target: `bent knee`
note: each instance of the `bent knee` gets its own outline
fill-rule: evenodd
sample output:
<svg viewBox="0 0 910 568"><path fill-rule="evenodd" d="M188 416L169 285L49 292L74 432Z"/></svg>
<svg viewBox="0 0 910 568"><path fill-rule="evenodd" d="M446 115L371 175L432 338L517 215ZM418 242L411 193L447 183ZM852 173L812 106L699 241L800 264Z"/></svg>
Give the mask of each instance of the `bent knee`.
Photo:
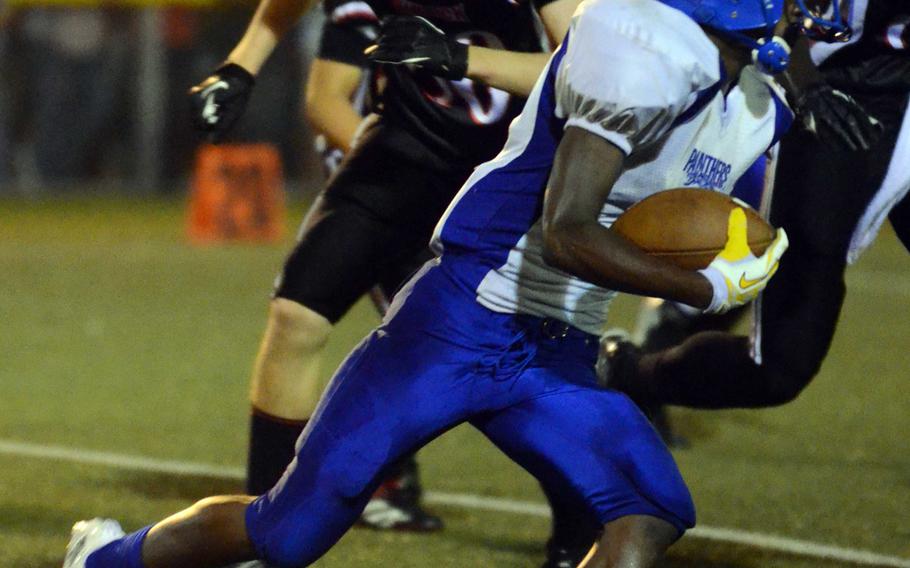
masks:
<svg viewBox="0 0 910 568"><path fill-rule="evenodd" d="M646 515L630 515L606 523L601 538L592 554L583 565L587 568L646 568L656 565L669 547L680 537L681 533L674 525L662 519Z"/></svg>
<svg viewBox="0 0 910 568"><path fill-rule="evenodd" d="M819 370L819 365L794 363L785 370L770 371L766 373L765 404L769 406L777 406L791 402L799 396L812 380Z"/></svg>
<svg viewBox="0 0 910 568"><path fill-rule="evenodd" d="M270 305L268 330L269 340L281 344L284 349L302 351L321 349L327 342L332 325L327 318L313 310L294 301L282 298L274 298Z"/></svg>
<svg viewBox="0 0 910 568"><path fill-rule="evenodd" d="M356 521L365 500L344 500L324 484L316 491L314 496L291 507L276 502L291 497L280 494L274 497L274 502L265 496L252 504L247 514L247 524L250 540L257 555L269 565L281 568L295 568L310 565L327 552Z"/></svg>
<svg viewBox="0 0 910 568"><path fill-rule="evenodd" d="M244 495L235 495L231 496L218 496L205 498L195 503L191 508L194 515L201 523L211 524L227 517L233 518L238 511L245 511L246 507L255 499L255 497Z"/></svg>

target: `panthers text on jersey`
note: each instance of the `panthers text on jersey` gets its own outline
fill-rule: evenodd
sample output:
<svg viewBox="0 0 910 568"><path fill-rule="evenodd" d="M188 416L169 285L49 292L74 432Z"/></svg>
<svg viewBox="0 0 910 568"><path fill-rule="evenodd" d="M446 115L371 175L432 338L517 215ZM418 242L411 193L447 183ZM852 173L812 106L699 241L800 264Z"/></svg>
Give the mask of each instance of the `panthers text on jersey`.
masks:
<svg viewBox="0 0 910 568"><path fill-rule="evenodd" d="M535 87L522 114L513 123L506 146L495 159L477 168L437 225L433 245L444 256L470 254L470 264L455 276L476 292L477 302L494 311L555 318L595 335L602 330L609 301L616 294L547 265L542 258L541 204L556 150L565 128L580 127L613 143L627 154L625 167L600 214L600 223L608 227L629 206L658 191L683 186L706 188L730 194L736 181L786 130L794 118L774 80L749 65L724 93L725 77L718 50L701 28L684 14L655 0L586 0L575 14L569 34Z"/></svg>

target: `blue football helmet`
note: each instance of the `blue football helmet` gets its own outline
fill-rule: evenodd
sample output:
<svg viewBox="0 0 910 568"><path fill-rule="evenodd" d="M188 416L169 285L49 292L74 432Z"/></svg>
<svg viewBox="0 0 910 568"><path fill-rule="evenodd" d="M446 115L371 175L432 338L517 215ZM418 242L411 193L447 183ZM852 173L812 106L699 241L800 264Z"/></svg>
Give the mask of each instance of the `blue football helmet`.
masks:
<svg viewBox="0 0 910 568"><path fill-rule="evenodd" d="M785 0L659 0L663 3L682 11L698 23L709 27L753 49L753 59L758 68L769 74L781 73L789 63L789 47L783 39L774 35L774 28L783 16ZM821 6L829 3L825 0L795 0L797 6L804 16L801 26L810 37L824 41L844 41L850 37L850 20L852 16L852 0L845 0L846 9L842 11L838 0L831 0L826 10ZM757 40L742 32L764 30L764 37ZM814 9L808 6L818 4Z"/></svg>

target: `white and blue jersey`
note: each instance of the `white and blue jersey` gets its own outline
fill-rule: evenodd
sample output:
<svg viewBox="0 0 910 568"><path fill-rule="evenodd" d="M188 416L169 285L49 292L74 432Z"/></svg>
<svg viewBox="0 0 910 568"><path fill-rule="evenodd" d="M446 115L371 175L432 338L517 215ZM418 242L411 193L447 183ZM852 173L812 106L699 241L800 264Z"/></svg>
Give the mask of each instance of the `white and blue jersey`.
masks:
<svg viewBox="0 0 910 568"><path fill-rule="evenodd" d="M600 223L609 227L629 206L657 192L678 187L700 187L730 194L736 182L791 124L792 114L774 80L748 65L734 85L724 92L725 78L718 50L697 24L682 13L655 0L587 0L576 13L569 34L538 81L522 114L513 121L505 149L493 160L478 167L440 220L432 242L436 251L449 255L471 255L473 262L460 276L476 293L477 302L496 312L525 314L557 319L590 333L599 333L605 322L607 305L615 293L547 265L542 259L541 205L557 147L566 128L575 126L607 139L627 154L625 168L600 213Z"/></svg>

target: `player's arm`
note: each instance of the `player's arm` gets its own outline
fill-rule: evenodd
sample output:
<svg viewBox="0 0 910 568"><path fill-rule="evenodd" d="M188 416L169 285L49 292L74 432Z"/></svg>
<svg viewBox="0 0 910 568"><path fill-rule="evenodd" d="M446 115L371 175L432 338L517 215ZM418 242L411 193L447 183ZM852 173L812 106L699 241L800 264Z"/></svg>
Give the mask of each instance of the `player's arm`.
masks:
<svg viewBox="0 0 910 568"><path fill-rule="evenodd" d="M315 4L315 0L261 0L259 5L244 35L227 58L227 62L236 64L243 68L253 75L257 74L280 40L297 22L306 10Z"/></svg>
<svg viewBox="0 0 910 568"><path fill-rule="evenodd" d="M314 129L326 137L330 145L338 148L347 154L362 119L351 101L360 84L363 70L357 66L330 60L316 58L311 66L305 90L305 116Z"/></svg>
<svg viewBox="0 0 910 568"><path fill-rule="evenodd" d="M791 105L804 128L824 143L831 146L839 146L852 151L868 150L876 144L883 131L881 123L850 95L830 84L816 67L811 57L809 40L801 36L793 44L790 65L779 79L786 91Z"/></svg>
<svg viewBox="0 0 910 568"><path fill-rule="evenodd" d="M545 261L600 286L627 292L665 298L719 313L752 300L771 278L787 245L784 233L757 259L747 246L745 214L738 208L729 217L727 245L708 267L697 272L685 270L651 257L599 223L600 214L623 169L627 156L661 141L700 85L692 82L694 65L681 64L692 54L676 53L671 57L651 44L640 44L638 35L627 31L642 22L617 22L610 3L596 3L573 21L573 35L555 75L556 115L565 118L565 130L556 153L543 204L542 219ZM702 81L715 79L709 74Z"/></svg>
<svg viewBox="0 0 910 568"><path fill-rule="evenodd" d="M280 40L315 0L261 0L259 5L244 35L223 64L208 77L189 91L192 120L198 129L208 133L211 141L216 142L226 134L243 113L255 83L255 77Z"/></svg>
<svg viewBox="0 0 910 568"><path fill-rule="evenodd" d="M549 264L600 286L624 292L664 298L707 309L713 298L713 286L698 272L684 270L648 255L598 222L598 216L623 168L625 154L621 149L605 139L581 128L568 127L557 151L551 176L545 195L542 221L544 240L544 259Z"/></svg>
<svg viewBox="0 0 910 568"><path fill-rule="evenodd" d="M550 54L517 52L463 44L449 36L425 19L411 16L393 16L383 20L382 33L376 45L369 50L370 59L377 63L415 65L444 78L456 80L466 77L520 96L527 96L531 91L538 77L548 62ZM573 13L582 0L554 0L541 7L540 14L547 36L558 43L566 34Z"/></svg>
<svg viewBox="0 0 910 568"><path fill-rule="evenodd" d="M606 139L581 128L568 127L557 151L551 176L545 195L542 219L545 262L601 286L625 292L674 300L717 314L746 303L756 297L777 270L779 260L788 246L786 234L779 228L777 237L761 256L755 257L747 245L746 218L741 208L730 213L727 244L709 266L696 272L682 269L648 254L598 223L599 214L623 168L625 153Z"/></svg>
<svg viewBox="0 0 910 568"><path fill-rule="evenodd" d="M521 96L529 95L538 77L546 65L550 57L550 53L525 53L493 49L469 45L468 52L466 76L471 79L482 82L490 86ZM561 42L568 30L573 15L581 0L556 0L541 7L539 11L540 18L551 45L556 46Z"/></svg>

